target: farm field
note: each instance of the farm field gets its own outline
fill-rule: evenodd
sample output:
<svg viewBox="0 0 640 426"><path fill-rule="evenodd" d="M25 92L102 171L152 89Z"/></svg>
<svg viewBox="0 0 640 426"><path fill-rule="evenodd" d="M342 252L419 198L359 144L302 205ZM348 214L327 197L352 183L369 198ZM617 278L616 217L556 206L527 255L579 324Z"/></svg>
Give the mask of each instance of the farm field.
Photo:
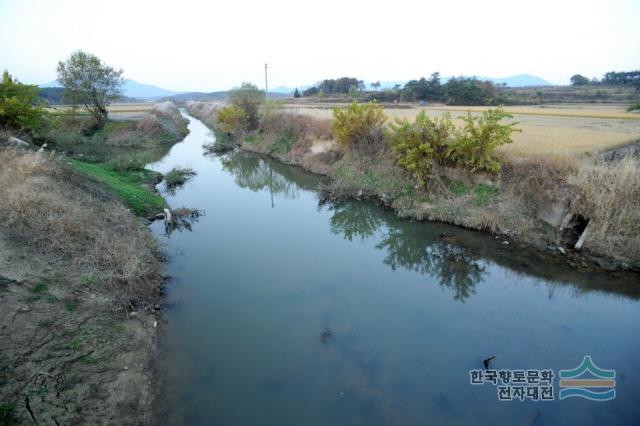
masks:
<svg viewBox="0 0 640 426"><path fill-rule="evenodd" d="M615 148L640 140L640 114L626 112L623 105L605 105L573 104L571 105L537 106L519 106L506 108L513 116L522 132L514 134L512 144L501 147L501 151L507 154L518 156L536 154L570 154L590 154ZM437 117L446 112L450 113L456 125L463 124L457 117L469 110L476 114L490 107L460 107L434 106L422 108L385 108L385 113L390 119L399 118L413 120L420 110L425 110L429 116ZM332 112L330 108L320 108L316 106L295 104L285 106L288 110L310 115L320 118L331 118Z"/></svg>
<svg viewBox="0 0 640 426"><path fill-rule="evenodd" d="M154 107L155 103L151 102L139 102L137 103L116 103L110 104L107 108L112 118L121 119L133 119L140 118L147 112L151 111ZM69 107L65 105L58 105L47 107L47 110L52 111L64 111Z"/></svg>

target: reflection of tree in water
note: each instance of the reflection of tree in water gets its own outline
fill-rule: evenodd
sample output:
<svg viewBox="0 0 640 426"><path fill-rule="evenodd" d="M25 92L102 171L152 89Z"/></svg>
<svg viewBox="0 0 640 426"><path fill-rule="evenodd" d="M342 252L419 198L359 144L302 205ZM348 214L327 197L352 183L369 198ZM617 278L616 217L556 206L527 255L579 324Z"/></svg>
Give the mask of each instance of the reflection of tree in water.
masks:
<svg viewBox="0 0 640 426"><path fill-rule="evenodd" d="M352 241L353 237L357 236L364 240L366 238L371 237L374 233L383 223L383 219L374 209L368 208L362 203L342 202L344 203L336 204L329 207L334 213L330 220L331 229L334 234L343 234L346 239Z"/></svg>
<svg viewBox="0 0 640 426"><path fill-rule="evenodd" d="M288 198L297 198L299 194L299 186L296 177L287 172L286 168L281 167L256 155L240 151L234 151L220 158L224 170L229 172L234 176L234 180L240 187L249 189L255 192L260 190L267 189L273 194L283 195Z"/></svg>
<svg viewBox="0 0 640 426"><path fill-rule="evenodd" d="M332 206L334 213L331 219L331 230L337 234L343 234L345 238L351 240L355 235L363 239L370 237L379 229L386 228L381 242L375 247L386 252L387 256L383 262L395 270L399 267L415 271L421 274L431 274L439 277L440 284L456 291L453 299L463 301L474 293L475 285L481 281L485 270L480 261L481 257L476 255L466 248L445 241L441 238L422 232L416 232L419 224L403 222L369 204L349 202Z"/></svg>
<svg viewBox="0 0 640 426"><path fill-rule="evenodd" d="M185 231L192 232L192 224L198 221L203 214L202 210L185 208L180 208L172 211L172 220L165 224L165 236L170 237L171 234L176 231L180 232Z"/></svg>
<svg viewBox="0 0 640 426"><path fill-rule="evenodd" d="M482 280L482 276L485 270L480 263L480 257L474 254L467 249L441 240L425 239L423 235L412 232L410 227L400 225L396 228L389 228L388 232L376 247L387 251L387 256L383 262L395 270L399 267L413 270L422 274L432 274L440 277L440 284L456 291L453 299L463 301L474 293L475 285Z"/></svg>

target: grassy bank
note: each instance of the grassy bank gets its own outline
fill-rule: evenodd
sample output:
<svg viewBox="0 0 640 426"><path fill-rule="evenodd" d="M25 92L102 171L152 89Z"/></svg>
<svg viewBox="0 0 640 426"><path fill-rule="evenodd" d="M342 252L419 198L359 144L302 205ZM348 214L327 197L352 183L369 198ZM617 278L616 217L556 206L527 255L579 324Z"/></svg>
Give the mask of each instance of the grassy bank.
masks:
<svg viewBox="0 0 640 426"><path fill-rule="evenodd" d="M107 164L93 164L71 159L69 163L73 169L86 175L96 181L104 184L111 191L121 199L136 215L148 217L163 210L167 205L163 198L155 193L153 189L153 185L163 178L161 175L146 169L130 170L118 170L111 167Z"/></svg>
<svg viewBox="0 0 640 426"><path fill-rule="evenodd" d="M114 114L115 118L107 122L104 127L96 130L91 128L91 119L89 115L70 112L64 112L53 114L50 124L36 142L48 144L51 149L78 160L95 163L100 162L108 162L121 168L128 166L139 166L156 161L164 156L175 142L183 139L188 132L187 123L172 103L160 103L137 119L123 119Z"/></svg>
<svg viewBox="0 0 640 426"><path fill-rule="evenodd" d="M496 173L473 171L462 165L435 166L429 171L424 185L416 181L414 176L399 164L386 136L372 144L361 144L358 148L337 143L331 130L332 122L328 115L313 116L280 108L263 108L260 114L260 126L251 130L244 129L227 132L216 126L216 106L191 103L186 107L194 116L213 126L219 141L232 141L246 150L268 154L286 163L294 164L331 178L326 190L331 198L346 197L369 198L393 209L402 217L442 221L474 229L485 230L560 253L578 254L607 268L640 268L640 213L633 206L640 197L640 162L632 157L613 163L605 162L592 150L588 153L553 153L496 151L497 159L502 165ZM586 228L587 233L583 242L575 248ZM526 137L527 128L518 137Z"/></svg>
<svg viewBox="0 0 640 426"><path fill-rule="evenodd" d="M44 138L49 146L42 153L28 147L0 146L0 264L0 338L4 342L0 355L0 412L3 422L50 424L149 423L153 396L150 364L155 346L156 307L160 300L164 276L163 256L157 242L140 216L147 217L161 211L167 204L153 189L161 176L142 167L142 161L157 159L186 134L186 122L172 105L161 105L137 121L110 121L104 128L90 134L83 132L82 117L64 116L64 127L55 127L35 141L42 143ZM76 132L69 124L78 120Z"/></svg>

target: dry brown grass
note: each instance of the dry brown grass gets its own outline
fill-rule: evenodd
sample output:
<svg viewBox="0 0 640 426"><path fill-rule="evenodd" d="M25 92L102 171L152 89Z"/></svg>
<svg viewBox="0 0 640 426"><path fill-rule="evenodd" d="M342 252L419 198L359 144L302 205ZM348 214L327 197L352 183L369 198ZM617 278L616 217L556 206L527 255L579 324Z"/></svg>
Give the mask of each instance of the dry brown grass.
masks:
<svg viewBox="0 0 640 426"><path fill-rule="evenodd" d="M153 109L155 104L152 102L140 102L138 103L115 103L111 104L107 107L108 113L129 112L145 112L149 111ZM65 105L53 105L46 108L47 110L52 111L65 111L69 109L69 106Z"/></svg>
<svg viewBox="0 0 640 426"><path fill-rule="evenodd" d="M180 113L177 107L171 102L154 103L154 107L137 122L137 130L146 135L157 136L167 132L174 135L178 139L183 138L188 132L188 121Z"/></svg>
<svg viewBox="0 0 640 426"><path fill-rule="evenodd" d="M221 107L222 103L208 102L193 101L189 101L185 103L185 107L189 113L206 124L210 129L214 128L216 124L215 120L217 111Z"/></svg>
<svg viewBox="0 0 640 426"><path fill-rule="evenodd" d="M304 114L277 111L265 114L261 117L260 124L260 130L265 133L279 135L289 135L293 137L297 140L308 138L316 140L329 140L332 138L331 125L331 120L318 118Z"/></svg>
<svg viewBox="0 0 640 426"><path fill-rule="evenodd" d="M119 202L89 184L81 177L75 174L59 159L50 154L39 154L21 150L8 148L0 150L0 162L3 166L0 172L0 231L22 245L46 254L53 261L68 264L70 284L79 287L92 283L99 286L92 291L102 291L104 296L122 305L128 306L149 303L156 297L161 280L162 266L156 242L145 227Z"/></svg>
<svg viewBox="0 0 640 426"><path fill-rule="evenodd" d="M579 192L583 214L591 220L585 245L598 251L611 253L620 258L637 261L640 257L640 159L628 157L619 161L613 162L592 161L584 163L575 174L570 176L569 181Z"/></svg>

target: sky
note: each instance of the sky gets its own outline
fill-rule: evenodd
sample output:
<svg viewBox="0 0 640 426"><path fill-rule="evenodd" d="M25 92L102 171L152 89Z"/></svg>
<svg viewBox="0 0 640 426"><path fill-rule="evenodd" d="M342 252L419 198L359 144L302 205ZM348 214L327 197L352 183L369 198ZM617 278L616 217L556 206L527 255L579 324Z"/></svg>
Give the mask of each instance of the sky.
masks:
<svg viewBox="0 0 640 426"><path fill-rule="evenodd" d="M76 1L0 0L0 66L25 83L45 83L56 79L56 64L78 49L96 54L107 64L123 69L126 78L176 91L202 91L225 90L248 80L264 88L264 63L269 63L269 87L310 85L322 79L350 76L367 81L402 81L432 74L498 77L528 73L558 84L567 84L571 75L579 73L589 77L601 77L605 72L640 69L640 0L622 0L448 1L408 0L376 1L324 0L311 3L303 0L153 1L131 0Z"/></svg>

